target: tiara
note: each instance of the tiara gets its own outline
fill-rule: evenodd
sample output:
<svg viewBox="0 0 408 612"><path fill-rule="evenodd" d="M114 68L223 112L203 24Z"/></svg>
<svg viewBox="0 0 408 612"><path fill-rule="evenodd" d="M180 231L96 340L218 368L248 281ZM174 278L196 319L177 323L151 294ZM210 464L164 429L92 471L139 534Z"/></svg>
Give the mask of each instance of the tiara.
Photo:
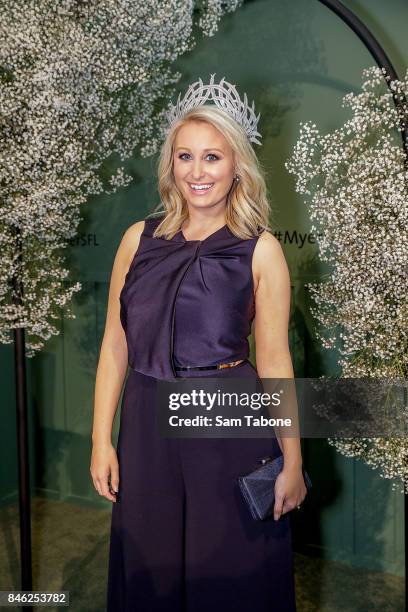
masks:
<svg viewBox="0 0 408 612"><path fill-rule="evenodd" d="M235 86L227 82L223 76L218 85L214 81L215 74L212 74L209 85L204 85L201 79L191 84L188 89L182 100L180 100L180 93L176 105L171 104L165 114L168 122L168 129L176 121L182 117L185 113L194 108L204 105L207 100L214 102L216 106L220 108L230 115L245 131L250 141L260 145L262 143L256 138L262 136L256 131L260 115L255 116L254 103L249 107L246 93L244 93L244 101L242 102Z"/></svg>

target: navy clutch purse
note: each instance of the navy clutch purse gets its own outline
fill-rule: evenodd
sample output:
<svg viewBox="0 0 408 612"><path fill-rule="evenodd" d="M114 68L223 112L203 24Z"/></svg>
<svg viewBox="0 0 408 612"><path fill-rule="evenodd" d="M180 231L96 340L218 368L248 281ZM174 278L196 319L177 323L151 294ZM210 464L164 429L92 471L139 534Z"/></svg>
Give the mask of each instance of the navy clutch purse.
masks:
<svg viewBox="0 0 408 612"><path fill-rule="evenodd" d="M273 514L274 504L274 489L276 479L283 467L284 459L283 454L276 458L266 457L259 461L262 465L260 467L248 474L238 478L239 487L252 515L255 520L263 520ZM306 471L302 470L306 487L309 489L312 485L310 478Z"/></svg>

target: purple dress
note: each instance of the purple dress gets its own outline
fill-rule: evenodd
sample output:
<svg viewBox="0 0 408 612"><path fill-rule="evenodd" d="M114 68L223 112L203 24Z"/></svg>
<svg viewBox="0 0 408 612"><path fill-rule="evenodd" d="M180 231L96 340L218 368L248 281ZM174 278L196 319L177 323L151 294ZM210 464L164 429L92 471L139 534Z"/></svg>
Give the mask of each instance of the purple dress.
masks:
<svg viewBox="0 0 408 612"><path fill-rule="evenodd" d="M266 455L279 456L281 452L276 438L163 438L156 429L154 404L157 379L174 380L177 376L257 377L257 371L248 360L249 350L248 340L255 311L252 271L252 257L258 236L245 240L238 238L225 225L203 240L186 241L181 229L171 240L153 238L152 234L162 217L147 218L139 246L130 267L120 297L121 321L127 337L129 369L122 400L117 451L119 466L119 502L113 503L110 540L107 603L108 612L296 612L290 518L287 513L277 521L256 522L251 516L238 488L237 477L254 469L259 458ZM178 366L206 366L245 358L243 364L221 370L177 371Z"/></svg>

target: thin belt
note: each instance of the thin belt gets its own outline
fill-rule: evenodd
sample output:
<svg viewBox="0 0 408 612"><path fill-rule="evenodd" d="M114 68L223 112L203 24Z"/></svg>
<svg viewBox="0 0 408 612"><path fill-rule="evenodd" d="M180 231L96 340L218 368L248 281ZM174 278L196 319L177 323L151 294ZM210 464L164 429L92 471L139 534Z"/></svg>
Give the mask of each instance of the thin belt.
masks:
<svg viewBox="0 0 408 612"><path fill-rule="evenodd" d="M191 366L177 367L174 369L179 370L200 370L221 369L226 368L233 367L247 360L248 359L241 359L239 360L230 362L207 366Z"/></svg>

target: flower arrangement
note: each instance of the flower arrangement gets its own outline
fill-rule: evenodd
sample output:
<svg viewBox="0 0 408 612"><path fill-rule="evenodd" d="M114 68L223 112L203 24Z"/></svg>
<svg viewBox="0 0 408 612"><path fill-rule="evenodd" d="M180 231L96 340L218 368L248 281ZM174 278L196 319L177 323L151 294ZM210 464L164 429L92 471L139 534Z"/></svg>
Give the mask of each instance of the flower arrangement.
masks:
<svg viewBox="0 0 408 612"><path fill-rule="evenodd" d="M343 105L351 108L352 116L337 130L321 135L313 122L302 123L299 136L291 156L286 163L287 170L296 176L296 191L305 196L310 208L313 229L319 237L317 241L321 260L329 263L331 270L319 283L308 283L315 305L310 309L320 325L317 335L324 348L337 348L343 377L350 378L374 377L388 379L406 379L408 371L408 178L407 154L401 140L401 132L407 128L408 71L403 81L389 79L384 69L373 67L364 70L362 90L360 94L348 93L343 99ZM402 437L328 439L344 455L362 459L385 478L392 479L394 490L397 482L404 482L403 488L408 493L408 441Z"/></svg>
<svg viewBox="0 0 408 612"><path fill-rule="evenodd" d="M182 77L170 67L179 56L195 46L194 25L207 36L212 36L222 15L237 8L243 0L148 0L129 2L118 0L83 1L73 0L29 0L23 3L5 0L2 5L0 56L0 190L0 343L12 343L14 328L24 327L26 332L26 356L32 357L58 329L54 324L63 308L66 318L75 318L69 304L73 294L82 288L79 282L69 283L64 253L70 239L75 236L81 219L80 208L91 194L112 193L132 180L121 167L105 181L101 177L101 165L115 153L123 161L132 155L136 147L142 156L149 156L157 150L165 122L163 100L174 94L173 86Z"/></svg>

